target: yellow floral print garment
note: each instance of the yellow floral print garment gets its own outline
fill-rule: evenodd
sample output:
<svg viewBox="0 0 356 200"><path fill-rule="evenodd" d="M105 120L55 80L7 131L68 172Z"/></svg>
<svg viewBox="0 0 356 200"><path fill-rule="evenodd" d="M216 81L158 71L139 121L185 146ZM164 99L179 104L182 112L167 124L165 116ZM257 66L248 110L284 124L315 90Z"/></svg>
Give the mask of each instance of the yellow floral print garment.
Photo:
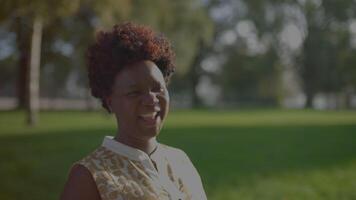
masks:
<svg viewBox="0 0 356 200"><path fill-rule="evenodd" d="M145 152L118 142L109 136L106 136L101 147L98 148L93 152L77 163L86 167L91 173L96 183L98 189L101 196L102 200L206 200L206 196L202 185L200 177L187 155L182 151L178 149L159 144L155 152L149 157Z"/></svg>

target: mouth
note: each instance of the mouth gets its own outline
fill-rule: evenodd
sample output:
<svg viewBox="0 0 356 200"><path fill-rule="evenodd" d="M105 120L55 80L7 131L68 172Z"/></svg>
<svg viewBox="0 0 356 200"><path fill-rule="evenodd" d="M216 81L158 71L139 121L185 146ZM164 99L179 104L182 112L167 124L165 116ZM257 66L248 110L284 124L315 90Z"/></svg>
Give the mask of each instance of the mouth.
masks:
<svg viewBox="0 0 356 200"><path fill-rule="evenodd" d="M154 111L156 112L152 112L139 115L139 119L143 122L144 125L150 127L158 125L158 120L160 117L160 111Z"/></svg>

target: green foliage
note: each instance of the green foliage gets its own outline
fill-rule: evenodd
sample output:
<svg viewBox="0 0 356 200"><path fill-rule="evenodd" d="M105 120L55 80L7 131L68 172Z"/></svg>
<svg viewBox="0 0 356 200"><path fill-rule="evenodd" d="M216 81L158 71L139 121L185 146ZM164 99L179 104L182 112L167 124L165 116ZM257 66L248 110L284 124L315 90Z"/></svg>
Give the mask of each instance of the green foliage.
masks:
<svg viewBox="0 0 356 200"><path fill-rule="evenodd" d="M356 175L356 152L354 145L356 141L354 135L356 128L356 112L347 111L278 110L277 110L203 111L177 111L171 114L158 140L164 143L181 148L188 154L200 173L209 198L214 200L259 199L273 200L278 199L332 200L337 199L354 199L356 195L354 188ZM0 112L0 175L3 179L0 183L0 198L6 200L57 199L63 187L71 164L89 153L100 144L104 135L111 135L115 133L115 119L102 113L86 112L43 112L40 125L30 130L23 124L24 112Z"/></svg>
<svg viewBox="0 0 356 200"><path fill-rule="evenodd" d="M77 81L79 86L86 86L86 78L84 57L87 46L94 40L95 31L105 29L111 29L113 25L125 21L133 21L151 26L156 30L164 33L172 41L174 49L177 55L177 73L180 75L186 75L197 50L198 42L202 40L208 43L212 35L212 24L207 12L204 10L203 5L196 1L171 1L167 0L147 1L132 1L126 0L122 1L110 0L99 1L87 0L78 0L70 1L66 0L53 2L37 0L32 2L19 0L11 1L6 0L3 7L0 8L3 15L0 19L6 19L10 24L14 16L23 19L30 19L22 26L30 26L20 30L22 31L15 30L17 35L31 35L30 25L35 14L44 18L45 22L43 33L43 37L41 66L43 75L41 82L42 95L49 97L62 96L66 93L66 83L72 73L76 73L79 77ZM64 43L74 49L70 55L64 54L54 47L59 42ZM30 37L23 38L17 37L18 43L30 44Z"/></svg>
<svg viewBox="0 0 356 200"><path fill-rule="evenodd" d="M281 92L280 87L280 79L281 73L279 41L277 36L285 25L283 15L283 8L280 1L263 1L254 0L250 1L211 1L211 10L221 7L235 8L230 14L221 19L215 19L215 27L221 27L215 29L216 36L214 41L216 46L215 51L212 55L218 54L225 59L221 66L218 83L222 90L222 98L225 103L242 106L251 105L278 105L278 98ZM247 22L252 27L248 36L241 36L237 30L237 26L242 21ZM228 31L236 36L232 44L221 44L219 39ZM258 50L250 50L251 43L250 39L256 43ZM267 17L272 15L275 17Z"/></svg>
<svg viewBox="0 0 356 200"><path fill-rule="evenodd" d="M303 47L301 53L301 63L299 63L299 73L303 81L303 87L308 96L312 96L318 92L341 92L346 88L351 86L348 78L345 79L346 74L354 72L346 70L345 69L349 68L345 65L355 65L348 55L352 52L351 45L351 36L348 27L348 21L355 16L356 9L352 6L354 2L350 0L337 1L324 0L320 5L316 5L310 1L300 7L304 13L307 25L306 33L306 37L303 43Z"/></svg>
<svg viewBox="0 0 356 200"><path fill-rule="evenodd" d="M259 104L266 105L276 105L277 97L279 94L278 86L279 80L278 57L276 53L273 49L269 49L266 53L258 55L250 55L243 51L237 49L229 52L229 56L226 63L223 65L224 69L222 77L223 86L224 90L223 94L226 99L234 100L243 105Z"/></svg>
<svg viewBox="0 0 356 200"><path fill-rule="evenodd" d="M110 28L115 24L121 21L126 20L127 20L130 15L131 15L133 7L133 5L132 1L128 0L119 0L121 1L113 0L104 0L100 1L92 0L83 0L81 3L81 8L84 8L91 11L93 15L92 17L97 18L95 19L99 21L99 23L94 25L99 26L96 28Z"/></svg>
<svg viewBox="0 0 356 200"><path fill-rule="evenodd" d="M27 17L32 16L32 17L37 16L47 19L58 16L63 16L68 15L76 11L79 6L79 0L62 0L56 1L34 0L29 1L27 0L4 0L0 9L1 13L1 19L12 17L27 16Z"/></svg>
<svg viewBox="0 0 356 200"><path fill-rule="evenodd" d="M180 1L160 0L154 1L144 1L138 0L134 2L131 19L139 23L148 24L167 35L168 38L172 40L173 46L176 53L177 71L178 75L186 75L189 70L192 66L191 65L192 61L196 55L199 47L199 42L202 41L207 44L211 42L213 31L213 23L203 5L199 3L199 1L184 0Z"/></svg>
<svg viewBox="0 0 356 200"><path fill-rule="evenodd" d="M280 94L280 76L283 68L293 68L298 74L301 81L301 86L307 96L309 104L317 92L332 93L341 93L354 87L354 71L350 69L355 65L353 57L354 53L351 46L352 37L348 28L350 20L354 19L356 11L354 1L350 0L335 1L331 0L311 1L273 0L261 1L257 0L241 1L212 1L209 8L213 10L220 7L226 7L234 9L222 19L216 19L215 24L217 37L215 43L219 45L218 38L228 30L236 33L236 24L243 20L247 21L255 27L253 31L257 38L257 43L262 42L269 51L274 53L260 53L250 54L246 53L248 43L244 37L240 38L238 34L235 43L226 45L220 44L218 52L226 57L226 62L222 64L221 86L223 87L225 99L235 101L237 105L241 102L241 97L251 103L251 97L262 100L267 96L273 101L277 101ZM302 33L302 47L294 50L289 50L284 46L280 36L284 28L291 24L297 25ZM263 96L260 91L265 91Z"/></svg>

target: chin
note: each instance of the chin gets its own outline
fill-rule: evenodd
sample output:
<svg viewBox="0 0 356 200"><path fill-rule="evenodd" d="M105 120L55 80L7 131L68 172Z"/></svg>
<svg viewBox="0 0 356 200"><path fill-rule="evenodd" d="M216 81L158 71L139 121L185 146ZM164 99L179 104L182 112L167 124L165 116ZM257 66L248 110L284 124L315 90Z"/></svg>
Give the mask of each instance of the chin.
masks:
<svg viewBox="0 0 356 200"><path fill-rule="evenodd" d="M140 137L145 139L148 140L153 138L159 135L159 131L153 130L144 130L140 132L140 134L141 132Z"/></svg>
<svg viewBox="0 0 356 200"><path fill-rule="evenodd" d="M149 123L141 119L139 119L137 126L139 126L140 131L139 129L138 133L143 137L150 139L150 138L158 136L162 128L163 123L162 122L162 118L161 116L157 116L155 122L153 123Z"/></svg>
<svg viewBox="0 0 356 200"><path fill-rule="evenodd" d="M153 127L148 130L147 131L147 135L149 135L153 137L154 137L159 135L161 129L158 127Z"/></svg>

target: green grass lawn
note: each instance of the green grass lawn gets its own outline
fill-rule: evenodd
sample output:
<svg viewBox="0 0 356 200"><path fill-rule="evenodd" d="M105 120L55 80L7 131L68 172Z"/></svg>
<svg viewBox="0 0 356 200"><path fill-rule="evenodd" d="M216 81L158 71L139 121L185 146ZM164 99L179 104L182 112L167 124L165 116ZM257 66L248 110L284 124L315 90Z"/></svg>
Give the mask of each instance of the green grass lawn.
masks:
<svg viewBox="0 0 356 200"><path fill-rule="evenodd" d="M348 200L356 199L356 112L346 111L279 110L239 110L234 111L176 111L171 113L159 138L160 142L183 149L188 154L200 173L209 198L213 200L248 200L252 199L271 200ZM0 112L0 200L53 200L58 199L71 164L99 146L104 135L113 135L115 131L114 118L100 112L41 112L41 123L36 128L29 128L24 125L24 112Z"/></svg>

